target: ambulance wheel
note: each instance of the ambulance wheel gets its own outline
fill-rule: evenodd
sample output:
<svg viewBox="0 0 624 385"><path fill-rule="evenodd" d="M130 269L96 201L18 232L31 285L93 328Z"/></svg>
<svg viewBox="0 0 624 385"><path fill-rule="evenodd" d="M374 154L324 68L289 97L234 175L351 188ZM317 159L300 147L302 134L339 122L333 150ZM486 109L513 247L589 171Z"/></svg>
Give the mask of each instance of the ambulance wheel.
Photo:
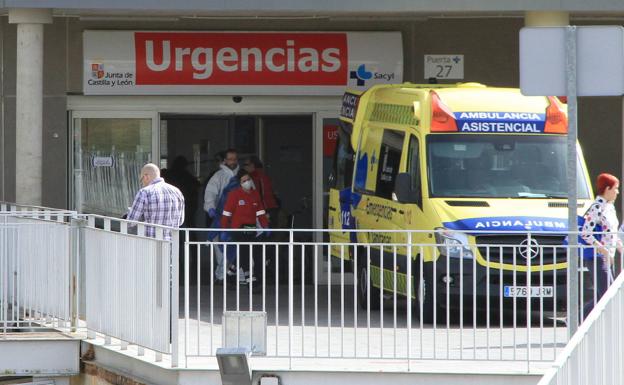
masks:
<svg viewBox="0 0 624 385"><path fill-rule="evenodd" d="M369 276L366 266L359 268L358 282L359 292L359 302L360 306L363 310L367 310L369 301L367 300L370 293L370 308L371 310L379 308L380 302L380 290L372 285L372 280Z"/></svg>

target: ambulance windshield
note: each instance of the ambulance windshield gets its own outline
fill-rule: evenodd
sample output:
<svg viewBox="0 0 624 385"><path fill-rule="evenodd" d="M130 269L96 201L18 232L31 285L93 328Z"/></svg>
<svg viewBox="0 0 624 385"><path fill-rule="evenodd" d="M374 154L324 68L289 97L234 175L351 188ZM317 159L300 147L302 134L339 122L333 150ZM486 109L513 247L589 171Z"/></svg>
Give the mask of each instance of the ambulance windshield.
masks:
<svg viewBox="0 0 624 385"><path fill-rule="evenodd" d="M528 135L495 135L434 134L427 137L427 165L430 197L473 197L496 198L567 198L566 136ZM580 162L577 158L577 182L578 198L589 198L589 191Z"/></svg>

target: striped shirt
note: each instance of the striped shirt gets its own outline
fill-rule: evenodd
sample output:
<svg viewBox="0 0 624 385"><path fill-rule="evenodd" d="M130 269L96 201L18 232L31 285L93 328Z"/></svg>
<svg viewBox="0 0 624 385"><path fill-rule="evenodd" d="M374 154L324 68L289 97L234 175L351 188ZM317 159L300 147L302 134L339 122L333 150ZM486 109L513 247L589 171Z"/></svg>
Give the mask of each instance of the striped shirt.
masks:
<svg viewBox="0 0 624 385"><path fill-rule="evenodd" d="M136 195L133 203L127 217L128 220L139 221L178 228L184 222L184 197L180 190L176 187L165 182L161 177L155 179L148 185L140 189ZM155 228L147 225L146 230L146 235L150 237L155 237ZM171 235L170 231L165 231L165 239L170 239Z"/></svg>

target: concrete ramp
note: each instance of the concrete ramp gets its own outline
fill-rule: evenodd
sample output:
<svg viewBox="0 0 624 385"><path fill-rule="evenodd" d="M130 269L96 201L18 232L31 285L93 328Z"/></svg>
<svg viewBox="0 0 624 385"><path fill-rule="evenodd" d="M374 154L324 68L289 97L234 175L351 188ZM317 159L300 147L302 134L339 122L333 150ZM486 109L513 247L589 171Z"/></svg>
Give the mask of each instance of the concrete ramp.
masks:
<svg viewBox="0 0 624 385"><path fill-rule="evenodd" d="M20 332L0 334L0 379L5 376L31 376L35 377L66 376L76 375L80 373L79 361L80 357L80 339L73 336L59 332Z"/></svg>

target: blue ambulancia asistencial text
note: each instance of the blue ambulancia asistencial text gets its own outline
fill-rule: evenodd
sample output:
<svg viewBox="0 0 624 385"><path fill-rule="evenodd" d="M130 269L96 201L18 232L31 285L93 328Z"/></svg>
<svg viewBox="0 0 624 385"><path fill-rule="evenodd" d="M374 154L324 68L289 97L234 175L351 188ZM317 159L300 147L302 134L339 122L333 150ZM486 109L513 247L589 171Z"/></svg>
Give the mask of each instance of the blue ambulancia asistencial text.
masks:
<svg viewBox="0 0 624 385"><path fill-rule="evenodd" d="M458 130L462 132L504 133L544 133L545 121L545 114L522 112L458 112L454 114L456 119Z"/></svg>

